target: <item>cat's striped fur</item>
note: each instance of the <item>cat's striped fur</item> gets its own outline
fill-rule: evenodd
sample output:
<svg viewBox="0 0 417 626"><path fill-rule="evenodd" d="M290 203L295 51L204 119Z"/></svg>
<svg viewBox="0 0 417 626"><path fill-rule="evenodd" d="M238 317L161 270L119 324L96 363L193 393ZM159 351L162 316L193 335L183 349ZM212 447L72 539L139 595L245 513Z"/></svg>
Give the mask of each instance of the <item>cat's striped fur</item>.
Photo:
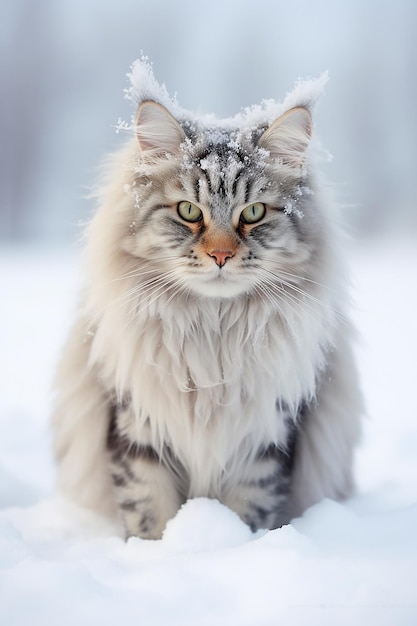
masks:
<svg viewBox="0 0 417 626"><path fill-rule="evenodd" d="M361 402L351 350L351 331L346 317L345 276L339 261L340 241L332 208L327 205L315 179L308 151L311 132L311 113L303 106L292 108L273 122L254 126L211 125L189 118L177 120L161 105L147 100L139 105L135 139L112 161L99 210L89 226L86 253L87 280L77 320L69 338L57 375L57 397L53 423L60 489L80 503L106 515L119 516L127 534L156 539L184 501L199 496L217 498L239 514L253 529L278 527L324 497L341 499L352 491L352 455L359 433Z"/></svg>

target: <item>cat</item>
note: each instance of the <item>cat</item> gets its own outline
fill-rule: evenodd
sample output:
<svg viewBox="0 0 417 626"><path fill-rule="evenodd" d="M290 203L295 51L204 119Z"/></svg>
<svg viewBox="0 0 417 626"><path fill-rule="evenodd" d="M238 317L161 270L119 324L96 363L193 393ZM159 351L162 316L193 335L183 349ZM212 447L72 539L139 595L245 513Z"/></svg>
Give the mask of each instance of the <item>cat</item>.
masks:
<svg viewBox="0 0 417 626"><path fill-rule="evenodd" d="M272 120L248 115L221 121L176 112L156 96L138 102L134 135L108 165L107 181L99 192L100 207L88 227L85 266L86 282L76 320L63 351L55 380L56 398L52 422L59 488L76 502L122 523L124 535L159 540L167 523L188 499L200 496L217 499L237 513L252 530L279 528L324 498L342 499L350 496L353 488L353 455L360 436L362 402L352 348L354 334L347 317L346 277L340 255L341 239L334 208L326 200L317 177L311 152L312 108L303 98Z"/></svg>

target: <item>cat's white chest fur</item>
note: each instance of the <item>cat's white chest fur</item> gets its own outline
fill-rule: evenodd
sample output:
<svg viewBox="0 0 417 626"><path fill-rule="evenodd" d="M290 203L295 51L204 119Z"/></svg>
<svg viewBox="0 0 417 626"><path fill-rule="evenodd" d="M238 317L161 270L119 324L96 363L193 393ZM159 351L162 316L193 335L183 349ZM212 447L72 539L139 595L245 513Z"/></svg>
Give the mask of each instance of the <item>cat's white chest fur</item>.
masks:
<svg viewBox="0 0 417 626"><path fill-rule="evenodd" d="M103 374L121 398L127 392L132 398L132 409L126 419L125 428L132 440L147 441L159 451L167 444L192 477L191 494L216 492L216 483L224 480L224 473L236 474L255 450L273 443L285 445L286 437L285 413L277 410L277 402L295 411L300 401L314 394L315 377L323 357L320 338L323 329L315 316L293 316L291 329L271 309L248 297L233 301L209 300L192 300L170 310L170 315L156 314L143 313L127 328L113 329L113 339L110 345L107 324L112 322L104 316L93 341L92 352L98 364L104 363Z"/></svg>

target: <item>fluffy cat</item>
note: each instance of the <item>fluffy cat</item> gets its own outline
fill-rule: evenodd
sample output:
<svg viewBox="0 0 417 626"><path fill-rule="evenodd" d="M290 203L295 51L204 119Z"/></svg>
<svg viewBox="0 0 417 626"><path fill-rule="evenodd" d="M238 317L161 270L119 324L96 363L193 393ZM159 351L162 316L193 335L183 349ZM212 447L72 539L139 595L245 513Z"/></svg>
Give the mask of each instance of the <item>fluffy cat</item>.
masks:
<svg viewBox="0 0 417 626"><path fill-rule="evenodd" d="M99 209L88 227L85 265L86 281L77 318L69 337L57 373L53 431L60 489L80 504L122 521L126 536L160 539L167 522L187 499L199 496L216 498L238 513L252 529L280 527L324 497L342 499L352 492L352 456L360 431L361 402L351 345L351 329L346 317L346 278L339 258L340 239L333 207L328 206L317 182L309 146L312 132L311 102L301 96L272 119L268 106L225 121L194 117L175 107L164 106L158 93L139 100L134 136L109 164L106 184L101 188Z"/></svg>

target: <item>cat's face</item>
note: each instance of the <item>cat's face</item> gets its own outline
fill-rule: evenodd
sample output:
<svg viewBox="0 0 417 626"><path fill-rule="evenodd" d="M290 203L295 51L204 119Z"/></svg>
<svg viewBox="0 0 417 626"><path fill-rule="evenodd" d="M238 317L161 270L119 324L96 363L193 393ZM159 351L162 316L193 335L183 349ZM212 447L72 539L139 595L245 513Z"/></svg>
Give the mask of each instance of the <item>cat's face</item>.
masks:
<svg viewBox="0 0 417 626"><path fill-rule="evenodd" d="M306 109L296 108L286 113L267 129L252 130L195 128L189 123L179 124L164 108L154 102L144 102L139 109L137 123L140 159L131 192L136 199L135 214L124 248L144 263L144 278L148 283L158 281L158 289L169 288L208 297L230 298L246 293L257 292L267 299L275 299L277 284L281 290L285 283L297 284L308 275L308 262L313 252L312 237L307 234L314 222L310 216L313 199L307 184L304 163L305 152L310 136L310 115Z"/></svg>

